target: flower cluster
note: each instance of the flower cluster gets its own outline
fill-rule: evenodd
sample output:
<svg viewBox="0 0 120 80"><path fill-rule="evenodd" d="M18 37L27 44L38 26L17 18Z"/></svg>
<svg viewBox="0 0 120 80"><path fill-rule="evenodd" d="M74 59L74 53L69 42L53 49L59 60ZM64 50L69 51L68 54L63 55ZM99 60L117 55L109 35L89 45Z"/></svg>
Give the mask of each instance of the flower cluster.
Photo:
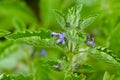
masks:
<svg viewBox="0 0 120 80"><path fill-rule="evenodd" d="M52 32L52 37L57 36L58 36L58 40L57 38L56 43L65 44L65 40L66 36L64 33L60 33Z"/></svg>

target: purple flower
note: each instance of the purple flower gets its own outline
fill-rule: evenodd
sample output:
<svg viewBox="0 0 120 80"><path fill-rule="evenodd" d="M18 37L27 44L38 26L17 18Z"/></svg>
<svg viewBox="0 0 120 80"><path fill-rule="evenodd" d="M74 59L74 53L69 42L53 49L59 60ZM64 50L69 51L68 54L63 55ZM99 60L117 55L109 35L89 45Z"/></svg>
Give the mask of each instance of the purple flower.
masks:
<svg viewBox="0 0 120 80"><path fill-rule="evenodd" d="M92 41L87 41L87 44L92 45L94 48L94 42Z"/></svg>
<svg viewBox="0 0 120 80"><path fill-rule="evenodd" d="M65 44L65 40L63 39L59 39L61 38L57 39L56 43L58 43Z"/></svg>
<svg viewBox="0 0 120 80"><path fill-rule="evenodd" d="M40 56L42 56L46 58L47 58L46 50L44 49L42 49L40 53Z"/></svg>
<svg viewBox="0 0 120 80"><path fill-rule="evenodd" d="M61 39L63 39L67 36L65 34L61 33L59 33L59 38Z"/></svg>
<svg viewBox="0 0 120 80"><path fill-rule="evenodd" d="M87 35L87 39L86 42L88 45L92 45L93 48L95 46L94 41L94 37L92 37L89 35Z"/></svg>
<svg viewBox="0 0 120 80"><path fill-rule="evenodd" d="M57 38L56 43L65 44L65 40L66 36L65 34L61 33L52 32L52 37L57 36L58 36L58 40Z"/></svg>
<svg viewBox="0 0 120 80"><path fill-rule="evenodd" d="M52 34L52 37L60 35L58 34L60 33L52 32L51 36Z"/></svg>

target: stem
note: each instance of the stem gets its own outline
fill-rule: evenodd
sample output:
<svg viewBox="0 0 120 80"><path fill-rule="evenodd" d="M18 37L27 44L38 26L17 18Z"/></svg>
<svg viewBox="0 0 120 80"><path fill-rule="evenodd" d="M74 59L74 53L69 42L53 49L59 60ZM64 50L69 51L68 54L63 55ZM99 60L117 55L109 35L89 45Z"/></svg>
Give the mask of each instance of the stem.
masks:
<svg viewBox="0 0 120 80"><path fill-rule="evenodd" d="M103 80L107 80L108 74L106 70L103 77Z"/></svg>

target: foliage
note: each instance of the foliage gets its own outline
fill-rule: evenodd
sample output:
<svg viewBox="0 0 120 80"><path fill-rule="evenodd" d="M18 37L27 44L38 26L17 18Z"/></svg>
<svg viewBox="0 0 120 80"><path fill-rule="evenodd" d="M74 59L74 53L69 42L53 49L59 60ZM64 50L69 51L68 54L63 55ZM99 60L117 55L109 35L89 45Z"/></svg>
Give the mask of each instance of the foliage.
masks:
<svg viewBox="0 0 120 80"><path fill-rule="evenodd" d="M114 1L112 0L90 0L92 1L84 0L75 0L77 1L71 0L72 1L66 0L48 0L50 1L44 0L37 0L33 1L23 0L0 0L0 25L1 23L0 30L0 80L119 80L120 72L119 68L120 66L119 43L120 45L119 38L119 34L120 34L119 30L120 26L119 21L119 11L120 13L119 6L120 8L119 0Z"/></svg>
<svg viewBox="0 0 120 80"><path fill-rule="evenodd" d="M8 74L3 74L0 76L0 80L33 80L34 79L32 75L25 76L21 74L20 74L16 76L15 76Z"/></svg>

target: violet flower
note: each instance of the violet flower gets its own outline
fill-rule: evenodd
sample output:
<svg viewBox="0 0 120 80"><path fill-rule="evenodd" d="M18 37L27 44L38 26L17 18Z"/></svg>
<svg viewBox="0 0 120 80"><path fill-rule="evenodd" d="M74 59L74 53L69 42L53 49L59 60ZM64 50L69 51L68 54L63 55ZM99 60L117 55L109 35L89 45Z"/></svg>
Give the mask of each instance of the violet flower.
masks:
<svg viewBox="0 0 120 80"><path fill-rule="evenodd" d="M40 56L42 56L46 58L47 58L47 54L45 49L42 49L40 53Z"/></svg>
<svg viewBox="0 0 120 80"><path fill-rule="evenodd" d="M58 36L58 40L57 38L56 43L65 44L65 40L66 36L65 34L61 33L52 32L52 37L57 36Z"/></svg>
<svg viewBox="0 0 120 80"><path fill-rule="evenodd" d="M51 36L52 34L52 37L60 35L58 34L60 33L52 32Z"/></svg>
<svg viewBox="0 0 120 80"><path fill-rule="evenodd" d="M59 38L61 39L63 39L67 36L65 34L61 33L59 33Z"/></svg>
<svg viewBox="0 0 120 80"><path fill-rule="evenodd" d="M87 35L87 39L86 42L87 44L92 46L93 48L95 46L94 39L94 37L92 37L89 35Z"/></svg>
<svg viewBox="0 0 120 80"><path fill-rule="evenodd" d="M65 40L63 39L57 39L56 43L58 43L65 44Z"/></svg>

